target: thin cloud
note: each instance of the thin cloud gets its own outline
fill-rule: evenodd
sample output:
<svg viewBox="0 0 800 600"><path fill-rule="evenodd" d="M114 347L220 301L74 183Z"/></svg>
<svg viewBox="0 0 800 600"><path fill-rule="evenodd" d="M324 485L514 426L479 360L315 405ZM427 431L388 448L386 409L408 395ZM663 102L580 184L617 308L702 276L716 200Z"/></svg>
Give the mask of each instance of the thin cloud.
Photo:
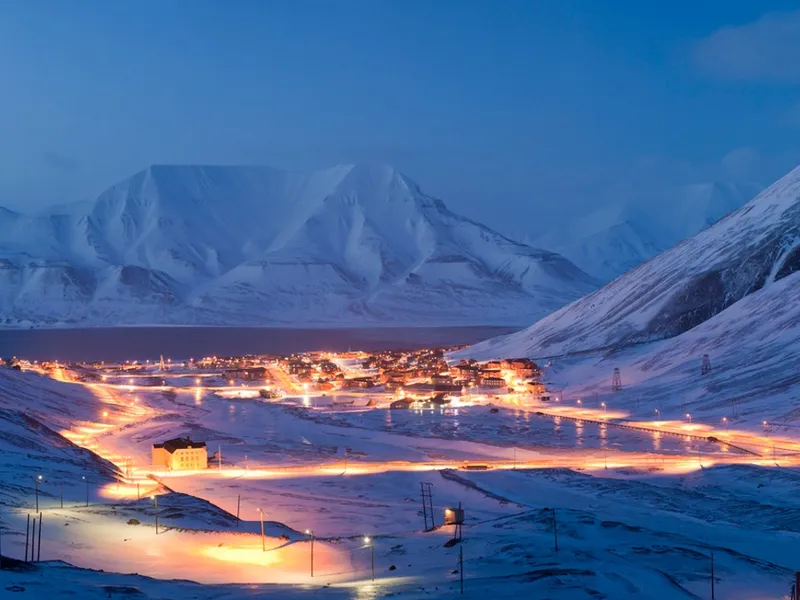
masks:
<svg viewBox="0 0 800 600"><path fill-rule="evenodd" d="M769 13L753 22L738 26L727 26L716 31L696 43L693 55L696 66L702 71L717 78L735 81L769 83L800 83L800 10L791 12Z"/></svg>

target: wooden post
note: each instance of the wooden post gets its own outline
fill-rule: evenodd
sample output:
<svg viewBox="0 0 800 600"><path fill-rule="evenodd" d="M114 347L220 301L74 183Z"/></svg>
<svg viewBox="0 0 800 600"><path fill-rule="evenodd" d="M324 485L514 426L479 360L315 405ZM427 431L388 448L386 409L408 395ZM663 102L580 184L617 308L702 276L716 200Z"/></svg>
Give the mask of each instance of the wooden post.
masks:
<svg viewBox="0 0 800 600"><path fill-rule="evenodd" d="M421 496L422 503L423 509L424 527L424 531L428 531L427 507L427 504L425 496L424 486L424 482L420 482Z"/></svg>
<svg viewBox="0 0 800 600"><path fill-rule="evenodd" d="M710 568L711 584L711 600L715 600L715 583L714 560L714 552L712 551L710 556L711 562Z"/></svg>
<svg viewBox="0 0 800 600"><path fill-rule="evenodd" d="M30 522L30 514L27 515L26 532L25 545L24 562L28 562L28 548L29 544Z"/></svg>
<svg viewBox="0 0 800 600"><path fill-rule="evenodd" d="M36 533L36 515L32 522L31 533L31 537L30 558L30 562L33 562L35 557Z"/></svg>
<svg viewBox="0 0 800 600"><path fill-rule="evenodd" d="M240 502L241 496L237 494L237 510L236 514L237 522L237 528L239 527L240 517Z"/></svg>
<svg viewBox="0 0 800 600"><path fill-rule="evenodd" d="M553 515L553 520L554 542L554 551L558 552L558 535L557 524L556 509L554 508L552 509Z"/></svg>
<svg viewBox="0 0 800 600"><path fill-rule="evenodd" d="M37 555L37 562L41 561L41 547L42 525L42 521L43 515L41 512L39 515L39 530L38 534Z"/></svg>
<svg viewBox="0 0 800 600"><path fill-rule="evenodd" d="M428 497L430 510L431 524L431 529L435 529L435 518L432 501L432 497L431 484L428 487Z"/></svg>
<svg viewBox="0 0 800 600"><path fill-rule="evenodd" d="M314 576L314 535L312 531L311 536L311 553L310 551L311 557L310 571L312 579Z"/></svg>

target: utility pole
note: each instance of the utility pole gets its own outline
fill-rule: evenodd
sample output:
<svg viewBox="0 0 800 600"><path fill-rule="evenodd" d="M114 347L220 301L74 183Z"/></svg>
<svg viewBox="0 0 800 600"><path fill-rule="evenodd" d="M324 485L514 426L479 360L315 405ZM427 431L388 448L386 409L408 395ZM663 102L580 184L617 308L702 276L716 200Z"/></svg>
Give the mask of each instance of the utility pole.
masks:
<svg viewBox="0 0 800 600"><path fill-rule="evenodd" d="M237 494L237 510L236 514L237 524L237 528L239 527L240 519L240 502L241 496Z"/></svg>
<svg viewBox="0 0 800 600"><path fill-rule="evenodd" d="M428 496L430 512L431 524L431 529L435 529L435 518L432 501L432 490L433 484L428 482Z"/></svg>
<svg viewBox="0 0 800 600"><path fill-rule="evenodd" d="M262 547L262 551L265 552L265 541L264 524L263 511L261 508L257 508L260 514L261 534Z"/></svg>
<svg viewBox="0 0 800 600"><path fill-rule="evenodd" d="M310 536L310 572L312 579L314 576L314 545L315 537L313 531L306 529L305 534Z"/></svg>
<svg viewBox="0 0 800 600"><path fill-rule="evenodd" d="M29 534L30 532L30 513L27 516L26 530L25 547L24 558L24 562L28 561Z"/></svg>
<svg viewBox="0 0 800 600"><path fill-rule="evenodd" d="M712 369L710 358L708 354L704 354L702 358L701 369L701 375L707 375L711 373Z"/></svg>
<svg viewBox="0 0 800 600"><path fill-rule="evenodd" d="M42 476L38 475L35 479L35 498L36 496L35 504L36 512L38 515L39 511L39 484L42 480Z"/></svg>
<svg viewBox="0 0 800 600"><path fill-rule="evenodd" d="M424 531L428 531L427 507L425 492L425 486L424 482L420 482L421 496L423 510L424 526Z"/></svg>
<svg viewBox="0 0 800 600"><path fill-rule="evenodd" d="M30 562L34 562L35 555L36 537L36 514L32 521L32 526L30 556Z"/></svg>
<svg viewBox="0 0 800 600"><path fill-rule="evenodd" d="M712 550L710 557L711 563L710 567L711 585L711 600L715 600L715 583L714 560L714 553Z"/></svg>
<svg viewBox="0 0 800 600"><path fill-rule="evenodd" d="M614 368L612 376L612 391L616 392L621 391L622 387L621 376L619 368Z"/></svg>
<svg viewBox="0 0 800 600"><path fill-rule="evenodd" d="M37 560L38 563L41 559L41 544L42 528L42 524L43 514L39 512L39 526L38 541Z"/></svg>

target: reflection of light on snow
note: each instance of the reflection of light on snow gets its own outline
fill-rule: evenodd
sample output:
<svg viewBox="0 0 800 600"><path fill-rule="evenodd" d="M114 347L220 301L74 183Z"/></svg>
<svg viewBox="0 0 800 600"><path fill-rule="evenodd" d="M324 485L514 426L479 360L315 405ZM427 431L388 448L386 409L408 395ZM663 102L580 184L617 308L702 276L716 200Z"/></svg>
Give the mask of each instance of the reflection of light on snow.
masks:
<svg viewBox="0 0 800 600"><path fill-rule="evenodd" d="M240 547L216 546L208 546L200 548L198 554L221 561L242 564L249 564L263 566L273 565L282 562L280 550L274 550L267 552L262 551L261 543Z"/></svg>

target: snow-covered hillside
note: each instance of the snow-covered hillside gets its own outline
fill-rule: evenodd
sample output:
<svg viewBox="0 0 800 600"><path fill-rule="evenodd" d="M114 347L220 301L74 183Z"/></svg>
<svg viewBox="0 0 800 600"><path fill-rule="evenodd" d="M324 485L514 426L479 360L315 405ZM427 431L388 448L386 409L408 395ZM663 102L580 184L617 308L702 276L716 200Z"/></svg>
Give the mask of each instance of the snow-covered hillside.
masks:
<svg viewBox="0 0 800 600"><path fill-rule="evenodd" d="M757 195L761 188L757 185L716 182L705 184L697 184L662 190L645 197L615 205L602 207L584 217L555 228L533 238L532 245L550 249L561 254L587 272L605 281L611 280L709 226Z"/></svg>
<svg viewBox="0 0 800 600"><path fill-rule="evenodd" d="M60 208L61 214L22 215L4 210L0 216L0 314L6 325L181 323L262 325L271 324L523 324L548 313L594 289L597 282L559 255L515 242L483 226L450 212L441 201L426 195L412 181L388 166L342 166L311 173L294 173L263 167L153 166L108 189L85 211Z"/></svg>
<svg viewBox="0 0 800 600"><path fill-rule="evenodd" d="M469 353L477 356L508 355L554 356L622 346L674 337L694 328L721 313L719 323L729 322L708 335L726 337L730 331L739 331L740 336L765 324L779 331L800 319L800 313L792 313L780 321L775 318L779 310L796 310L796 292L792 286L771 288L800 268L800 166L771 186L750 202L711 227L613 281L604 287L536 323L526 330L477 345ZM759 299L770 299L769 305L760 303Z"/></svg>

